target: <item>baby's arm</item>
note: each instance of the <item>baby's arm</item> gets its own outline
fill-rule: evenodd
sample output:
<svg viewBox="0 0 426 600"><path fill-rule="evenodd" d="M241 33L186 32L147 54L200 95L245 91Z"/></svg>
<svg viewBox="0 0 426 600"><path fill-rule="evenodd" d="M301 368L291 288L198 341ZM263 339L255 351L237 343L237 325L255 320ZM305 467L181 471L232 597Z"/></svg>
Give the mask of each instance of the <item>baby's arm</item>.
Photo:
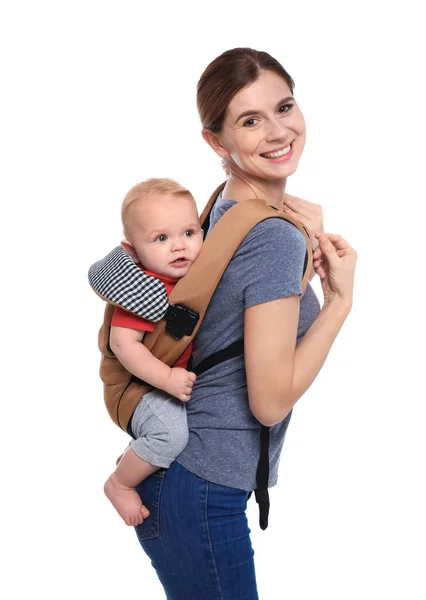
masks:
<svg viewBox="0 0 426 600"><path fill-rule="evenodd" d="M110 339L110 346L117 358L125 368L135 376L156 388L161 389L182 401L189 401L196 375L182 368L171 368L153 356L149 350L141 343L145 332L118 326L111 326Z"/></svg>

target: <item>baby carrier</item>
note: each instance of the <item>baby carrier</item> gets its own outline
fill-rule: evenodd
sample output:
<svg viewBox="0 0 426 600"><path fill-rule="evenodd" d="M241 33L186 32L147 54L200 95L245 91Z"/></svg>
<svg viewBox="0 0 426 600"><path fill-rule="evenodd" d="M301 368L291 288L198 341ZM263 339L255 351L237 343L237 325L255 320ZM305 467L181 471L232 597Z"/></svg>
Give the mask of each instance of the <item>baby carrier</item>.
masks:
<svg viewBox="0 0 426 600"><path fill-rule="evenodd" d="M89 282L95 292L107 302L103 323L99 332L98 343L101 352L100 375L104 385L104 400L110 417L122 429L133 436L130 425L134 410L143 397L152 387L127 371L113 354L109 345L110 327L114 306L118 306L156 323L154 331L145 333L143 343L155 357L170 366L174 364L197 333L211 298L227 266L240 244L255 225L268 218L281 218L291 223L302 232L306 240L306 251L302 283L302 292L306 290L312 265L312 252L309 234L302 224L261 199L250 199L234 204L215 224L205 239L201 251L186 275L177 282L168 298L163 282L144 273L123 248L117 247L103 259L95 263L89 270ZM268 524L269 502L268 490L269 468L269 428L262 425L260 439L260 457L257 472L257 487L255 495L260 511L260 527L265 530ZM197 376L215 365L244 353L244 343L242 338L204 360L192 370ZM224 183L216 189L202 213L200 219L205 235L209 227L211 210L219 192L224 188Z"/></svg>

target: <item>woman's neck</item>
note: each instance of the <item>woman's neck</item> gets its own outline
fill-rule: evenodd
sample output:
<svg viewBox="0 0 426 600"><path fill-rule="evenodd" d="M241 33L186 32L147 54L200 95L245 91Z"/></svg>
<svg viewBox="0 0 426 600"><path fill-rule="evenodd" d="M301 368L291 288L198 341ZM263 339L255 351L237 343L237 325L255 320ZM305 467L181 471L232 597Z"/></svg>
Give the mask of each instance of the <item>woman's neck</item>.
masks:
<svg viewBox="0 0 426 600"><path fill-rule="evenodd" d="M222 197L234 200L238 202L253 198L258 198L266 200L269 204L273 205L282 210L285 193L286 183L286 179L269 181L261 180L256 180L245 175L241 176L239 175L231 174L228 179L222 192Z"/></svg>

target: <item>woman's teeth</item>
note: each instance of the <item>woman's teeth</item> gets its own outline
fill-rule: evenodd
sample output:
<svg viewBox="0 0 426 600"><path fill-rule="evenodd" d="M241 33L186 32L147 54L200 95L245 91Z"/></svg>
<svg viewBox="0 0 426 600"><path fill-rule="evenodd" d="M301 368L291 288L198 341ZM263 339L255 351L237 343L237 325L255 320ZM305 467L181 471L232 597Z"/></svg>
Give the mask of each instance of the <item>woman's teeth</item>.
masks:
<svg viewBox="0 0 426 600"><path fill-rule="evenodd" d="M285 148L281 150L276 152L266 153L262 154L263 157L270 158L277 158L283 156L289 152L291 148L291 144Z"/></svg>

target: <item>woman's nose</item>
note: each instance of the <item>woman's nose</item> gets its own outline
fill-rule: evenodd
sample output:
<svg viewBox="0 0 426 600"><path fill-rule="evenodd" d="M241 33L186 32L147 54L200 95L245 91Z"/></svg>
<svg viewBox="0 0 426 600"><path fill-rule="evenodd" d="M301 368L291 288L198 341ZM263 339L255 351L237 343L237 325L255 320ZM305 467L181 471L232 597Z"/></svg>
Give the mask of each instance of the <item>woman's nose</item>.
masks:
<svg viewBox="0 0 426 600"><path fill-rule="evenodd" d="M265 138L267 142L278 141L284 141L288 136L288 128L283 124L282 120L276 118L270 119L266 125L266 133Z"/></svg>

